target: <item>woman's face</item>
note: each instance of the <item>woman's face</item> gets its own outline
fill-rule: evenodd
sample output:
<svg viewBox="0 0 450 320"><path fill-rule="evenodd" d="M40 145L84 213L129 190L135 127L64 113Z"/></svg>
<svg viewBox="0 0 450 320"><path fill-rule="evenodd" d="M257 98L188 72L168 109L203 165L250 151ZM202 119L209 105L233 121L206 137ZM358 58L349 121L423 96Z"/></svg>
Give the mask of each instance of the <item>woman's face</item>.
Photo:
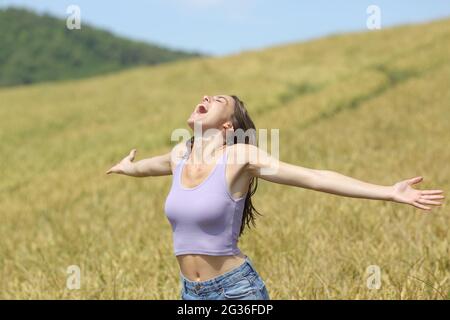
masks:
<svg viewBox="0 0 450 320"><path fill-rule="evenodd" d="M217 129L222 130L224 125L229 121L231 125L231 118L234 112L234 100L231 96L227 95L218 95L210 96L206 95L201 99L201 103L197 105L187 121L188 125L194 130L194 122L198 122L201 126L203 132L209 129L213 128Z"/></svg>

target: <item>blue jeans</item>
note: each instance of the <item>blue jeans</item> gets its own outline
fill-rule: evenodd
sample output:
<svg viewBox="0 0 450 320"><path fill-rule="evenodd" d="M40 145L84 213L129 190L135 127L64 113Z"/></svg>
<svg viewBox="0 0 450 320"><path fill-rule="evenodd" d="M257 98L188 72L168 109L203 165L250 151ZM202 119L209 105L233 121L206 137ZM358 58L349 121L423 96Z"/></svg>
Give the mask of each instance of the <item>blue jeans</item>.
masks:
<svg viewBox="0 0 450 320"><path fill-rule="evenodd" d="M271 300L264 282L257 272L248 256L246 256L245 260L241 265L236 267L229 271L208 280L202 281L192 281L188 279L180 272L181 290L181 299L184 300Z"/></svg>

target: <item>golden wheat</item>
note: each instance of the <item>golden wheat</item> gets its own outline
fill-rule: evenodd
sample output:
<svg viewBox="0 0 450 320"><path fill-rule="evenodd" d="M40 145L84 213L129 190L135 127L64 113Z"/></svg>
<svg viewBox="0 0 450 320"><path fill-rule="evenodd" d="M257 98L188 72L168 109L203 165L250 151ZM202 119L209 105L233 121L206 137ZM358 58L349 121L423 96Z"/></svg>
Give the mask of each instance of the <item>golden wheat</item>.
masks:
<svg viewBox="0 0 450 320"><path fill-rule="evenodd" d="M312 168L331 170L385 186L418 175L425 176L419 187L449 190L450 92L450 24L448 20L372 32L333 36L302 44L293 44L219 58L207 58L136 69L89 79L5 89L0 90L0 127L2 166L0 185L0 297L4 299L33 298L92 299L178 299L180 287L177 266L172 249L171 229L163 211L165 198L170 188L171 176L144 178L105 175L105 171L133 148L138 148L137 159L161 154L171 149L170 134L174 128L186 127L186 119L203 94L237 94L245 101L258 128L280 128L280 156L283 161ZM388 202L343 197L260 181L254 200L255 207L265 215L258 218L256 228L246 232L240 240L240 249L250 256L266 284L272 299L449 299L449 214L446 204L428 214L412 207ZM67 267L75 264L81 268L81 289L67 290ZM368 289L366 268L377 264L381 269L382 284L380 289Z"/></svg>

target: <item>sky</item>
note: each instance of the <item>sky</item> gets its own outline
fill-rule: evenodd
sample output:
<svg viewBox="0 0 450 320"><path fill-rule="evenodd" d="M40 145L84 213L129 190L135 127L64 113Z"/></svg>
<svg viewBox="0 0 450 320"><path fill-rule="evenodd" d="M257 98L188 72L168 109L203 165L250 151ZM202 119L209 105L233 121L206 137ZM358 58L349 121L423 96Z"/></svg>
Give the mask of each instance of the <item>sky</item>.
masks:
<svg viewBox="0 0 450 320"><path fill-rule="evenodd" d="M295 42L301 42L320 37L340 33L358 31L368 31L366 22L370 15L366 11L371 4L380 7L380 27L385 28L401 24L417 23L450 17L450 0L370 0L336 0L332 1L316 0L312 1L286 0L135 0L121 1L97 0L0 0L0 7L13 6L27 7L41 13L47 12L62 18L68 18L66 10L69 5L78 5L81 11L81 28L84 23L106 29L118 35L164 46L168 48L199 52L216 56L221 56Z"/></svg>

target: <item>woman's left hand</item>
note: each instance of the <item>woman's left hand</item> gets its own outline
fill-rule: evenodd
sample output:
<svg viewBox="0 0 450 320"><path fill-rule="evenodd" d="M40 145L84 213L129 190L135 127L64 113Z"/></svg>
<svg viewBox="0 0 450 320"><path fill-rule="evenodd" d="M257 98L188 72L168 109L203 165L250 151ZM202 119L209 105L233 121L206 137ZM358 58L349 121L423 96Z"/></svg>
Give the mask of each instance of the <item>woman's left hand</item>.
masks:
<svg viewBox="0 0 450 320"><path fill-rule="evenodd" d="M439 206L443 204L437 200L444 199L443 190L419 190L412 188L412 185L421 182L423 179L422 175L414 178L404 180L396 183L393 186L393 201L396 202L409 204L418 208L425 210L431 210L431 207L426 205L434 205Z"/></svg>

